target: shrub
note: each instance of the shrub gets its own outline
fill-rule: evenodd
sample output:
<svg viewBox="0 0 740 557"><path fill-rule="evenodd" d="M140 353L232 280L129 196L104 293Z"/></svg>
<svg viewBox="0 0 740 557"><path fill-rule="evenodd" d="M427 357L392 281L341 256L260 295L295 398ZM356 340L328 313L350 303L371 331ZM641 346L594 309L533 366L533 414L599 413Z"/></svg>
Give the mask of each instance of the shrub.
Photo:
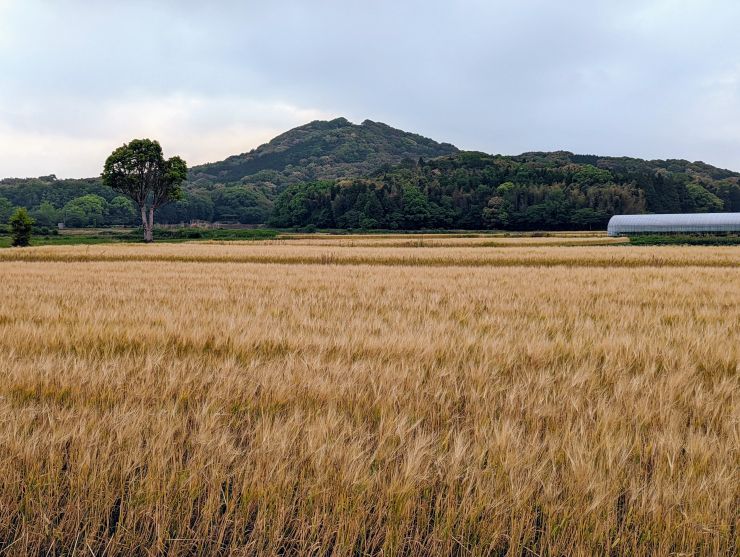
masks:
<svg viewBox="0 0 740 557"><path fill-rule="evenodd" d="M13 246L29 246L34 221L30 216L25 208L18 208L8 221L11 228L12 242Z"/></svg>

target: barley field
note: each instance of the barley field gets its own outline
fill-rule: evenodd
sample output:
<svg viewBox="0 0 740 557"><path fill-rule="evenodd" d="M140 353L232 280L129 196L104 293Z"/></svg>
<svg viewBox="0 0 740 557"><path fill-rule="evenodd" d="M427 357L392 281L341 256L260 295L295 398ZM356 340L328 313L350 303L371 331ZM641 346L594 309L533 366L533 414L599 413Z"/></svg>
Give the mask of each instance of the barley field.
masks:
<svg viewBox="0 0 740 557"><path fill-rule="evenodd" d="M630 247L599 237L573 235L556 238L297 237L265 242L66 246L0 249L0 555L492 555L496 556L597 555L735 555L740 544L740 249L729 247Z"/></svg>

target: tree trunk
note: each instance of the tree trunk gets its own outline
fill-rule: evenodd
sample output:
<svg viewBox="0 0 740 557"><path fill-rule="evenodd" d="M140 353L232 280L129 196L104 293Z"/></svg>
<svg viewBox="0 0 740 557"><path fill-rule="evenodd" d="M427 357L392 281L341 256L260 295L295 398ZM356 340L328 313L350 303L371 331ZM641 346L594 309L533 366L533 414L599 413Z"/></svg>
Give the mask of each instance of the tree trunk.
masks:
<svg viewBox="0 0 740 557"><path fill-rule="evenodd" d="M147 217L146 207L142 205L141 208L141 215L142 223L144 234L144 241L148 243L152 241L148 218Z"/></svg>
<svg viewBox="0 0 740 557"><path fill-rule="evenodd" d="M148 242L153 242L153 228L154 222L153 224L154 214L154 207L150 207L149 212L149 235Z"/></svg>

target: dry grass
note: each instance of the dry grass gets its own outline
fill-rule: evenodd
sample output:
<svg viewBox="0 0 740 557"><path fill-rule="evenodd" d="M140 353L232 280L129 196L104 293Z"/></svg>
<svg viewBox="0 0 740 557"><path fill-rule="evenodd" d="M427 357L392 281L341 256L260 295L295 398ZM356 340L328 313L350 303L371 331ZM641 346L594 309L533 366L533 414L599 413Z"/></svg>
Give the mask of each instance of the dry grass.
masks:
<svg viewBox="0 0 740 557"><path fill-rule="evenodd" d="M552 266L603 267L720 267L737 268L740 264L740 256L737 247L715 247L708 249L678 246L568 246L534 247L526 245L514 248L480 247L462 249L458 247L373 247L344 244L334 245L295 245L289 240L255 242L205 242L178 244L154 244L145 249L139 244L110 244L36 247L32 248L0 250L0 262L20 261L33 262L115 262L200 263L247 263L297 265L347 265L445 267L491 267Z"/></svg>
<svg viewBox="0 0 740 557"><path fill-rule="evenodd" d="M496 236L492 235L484 236L478 236L410 235L389 235L380 237L368 235L317 235L313 237L306 235L285 235L281 237L285 243L292 245L366 247L410 247L414 248L427 247L454 247L458 248L471 247L506 247L575 246L628 244L631 240L627 237L587 236L560 236L534 237L530 236L512 237Z"/></svg>
<svg viewBox="0 0 740 557"><path fill-rule="evenodd" d="M53 554L422 555L730 555L738 550L739 473L740 252L735 248L524 247L496 248L304 246L287 243L256 245L198 244L38 248L0 251L0 546L10 555Z"/></svg>

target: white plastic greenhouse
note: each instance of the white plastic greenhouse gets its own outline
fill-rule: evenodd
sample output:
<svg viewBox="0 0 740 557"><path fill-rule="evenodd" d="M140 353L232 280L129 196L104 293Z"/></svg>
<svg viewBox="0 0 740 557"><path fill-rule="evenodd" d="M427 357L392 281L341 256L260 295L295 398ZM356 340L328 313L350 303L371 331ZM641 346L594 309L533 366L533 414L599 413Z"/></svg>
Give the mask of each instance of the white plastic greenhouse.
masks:
<svg viewBox="0 0 740 557"><path fill-rule="evenodd" d="M616 236L639 233L674 233L678 232L695 233L740 233L740 213L697 213L693 214L654 214L632 215L615 215L609 220L607 232L609 236Z"/></svg>

